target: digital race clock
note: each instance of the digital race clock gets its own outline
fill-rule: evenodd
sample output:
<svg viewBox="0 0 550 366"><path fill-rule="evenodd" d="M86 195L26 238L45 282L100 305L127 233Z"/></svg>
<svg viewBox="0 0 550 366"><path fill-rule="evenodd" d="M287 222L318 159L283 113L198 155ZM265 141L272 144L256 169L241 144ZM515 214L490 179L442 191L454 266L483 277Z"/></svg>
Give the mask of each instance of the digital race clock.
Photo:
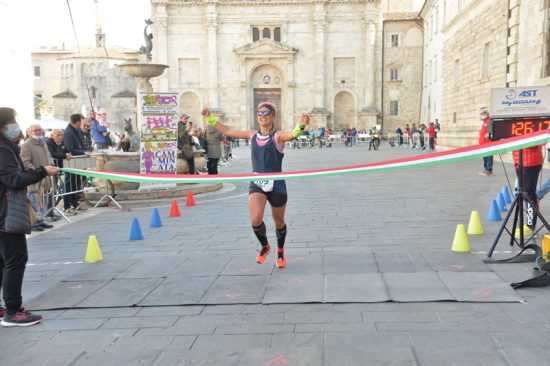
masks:
<svg viewBox="0 0 550 366"><path fill-rule="evenodd" d="M492 120L492 140L498 140L511 137L520 136L543 130L548 130L550 127L550 117L543 118L519 118L497 119Z"/></svg>

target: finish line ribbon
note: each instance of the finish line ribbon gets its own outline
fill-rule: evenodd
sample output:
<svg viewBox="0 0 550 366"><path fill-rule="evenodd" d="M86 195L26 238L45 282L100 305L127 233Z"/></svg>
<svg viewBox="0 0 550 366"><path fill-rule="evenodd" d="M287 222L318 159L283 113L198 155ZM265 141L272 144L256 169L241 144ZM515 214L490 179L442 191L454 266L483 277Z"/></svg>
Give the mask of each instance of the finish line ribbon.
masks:
<svg viewBox="0 0 550 366"><path fill-rule="evenodd" d="M360 165L314 170L275 173L247 174L195 175L147 174L99 171L68 168L60 168L64 172L89 177L109 180L136 183L164 184L199 183L247 182L261 180L278 180L307 179L330 176L399 170L403 169L434 166L472 160L488 156L497 155L509 152L543 144L550 142L550 135L546 129L531 134L495 141L489 143L423 155Z"/></svg>

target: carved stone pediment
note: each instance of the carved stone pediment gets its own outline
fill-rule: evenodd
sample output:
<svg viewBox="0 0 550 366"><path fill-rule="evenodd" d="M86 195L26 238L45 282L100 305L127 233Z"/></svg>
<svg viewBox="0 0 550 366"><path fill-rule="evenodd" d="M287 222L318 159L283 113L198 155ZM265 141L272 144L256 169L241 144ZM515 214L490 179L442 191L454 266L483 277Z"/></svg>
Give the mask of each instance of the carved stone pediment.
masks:
<svg viewBox="0 0 550 366"><path fill-rule="evenodd" d="M261 40L251 43L245 45L234 50L238 55L243 56L255 56L260 55L263 57L275 57L279 56L288 57L293 57L298 51L298 49L292 47L282 43L274 41L266 38Z"/></svg>

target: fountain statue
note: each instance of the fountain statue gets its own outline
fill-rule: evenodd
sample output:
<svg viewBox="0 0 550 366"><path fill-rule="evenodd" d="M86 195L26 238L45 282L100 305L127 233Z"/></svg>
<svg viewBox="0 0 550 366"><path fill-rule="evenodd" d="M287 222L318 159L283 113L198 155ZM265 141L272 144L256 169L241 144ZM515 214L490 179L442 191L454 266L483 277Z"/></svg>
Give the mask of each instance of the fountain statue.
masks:
<svg viewBox="0 0 550 366"><path fill-rule="evenodd" d="M152 19L149 19L145 20L146 25L144 29L144 34L145 46L141 46L139 52L143 54L144 54L150 58L152 56L151 52L153 47L152 38L153 40L153 34L151 33L147 34L147 28L154 23L150 20Z"/></svg>

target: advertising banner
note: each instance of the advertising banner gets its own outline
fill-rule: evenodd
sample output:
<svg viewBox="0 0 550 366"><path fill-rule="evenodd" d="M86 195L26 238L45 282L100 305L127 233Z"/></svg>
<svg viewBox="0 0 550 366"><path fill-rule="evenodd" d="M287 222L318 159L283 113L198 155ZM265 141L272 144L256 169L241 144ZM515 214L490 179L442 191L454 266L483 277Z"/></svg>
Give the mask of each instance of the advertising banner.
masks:
<svg viewBox="0 0 550 366"><path fill-rule="evenodd" d="M517 117L529 117L550 116L550 86L540 86L536 87L497 88L491 89L491 106L490 113L492 118Z"/></svg>
<svg viewBox="0 0 550 366"><path fill-rule="evenodd" d="M178 111L178 94L170 93L152 93L146 94L142 93L139 97L140 109L140 137L141 141L140 150L140 173L153 174L176 174L177 160L177 141Z"/></svg>

